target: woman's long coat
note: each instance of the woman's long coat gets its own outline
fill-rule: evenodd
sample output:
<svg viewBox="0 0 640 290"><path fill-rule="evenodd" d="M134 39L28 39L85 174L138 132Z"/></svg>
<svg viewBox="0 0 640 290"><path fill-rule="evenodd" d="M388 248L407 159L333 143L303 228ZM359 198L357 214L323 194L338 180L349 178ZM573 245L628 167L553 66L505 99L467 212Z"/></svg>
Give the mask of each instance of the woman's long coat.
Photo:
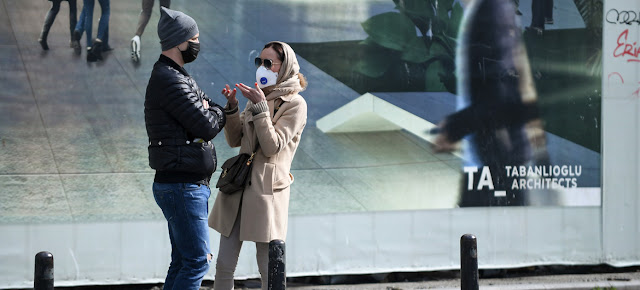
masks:
<svg viewBox="0 0 640 290"><path fill-rule="evenodd" d="M240 146L240 153L251 153L255 145L256 140L259 140L259 148L253 162L250 182L243 191L230 194L219 192L209 218L209 226L225 236L229 237L239 210L241 215L240 233L239 238L244 241L267 242L276 239L285 240L287 231L290 186L294 179L290 171L292 160L299 144L302 132L306 124L307 114L307 105L305 100L297 93L274 97L268 96L269 112L264 112L254 115L245 108L244 112L227 115L227 122L224 129L227 142L232 147ZM274 116L274 105L280 105ZM251 104L249 100L247 107Z"/></svg>

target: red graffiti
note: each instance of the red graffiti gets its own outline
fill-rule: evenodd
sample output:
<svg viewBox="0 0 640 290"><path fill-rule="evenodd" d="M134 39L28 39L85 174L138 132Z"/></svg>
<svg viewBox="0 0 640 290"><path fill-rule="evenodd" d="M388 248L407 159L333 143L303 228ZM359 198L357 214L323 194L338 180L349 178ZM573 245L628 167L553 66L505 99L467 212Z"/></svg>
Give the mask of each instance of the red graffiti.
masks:
<svg viewBox="0 0 640 290"><path fill-rule="evenodd" d="M640 46L637 46L637 42L633 42L633 44L627 43L628 39L629 29L625 29L619 36L617 40L617 46L613 53L613 57L623 57L627 56L632 58L628 59L627 58L627 62L640 62Z"/></svg>
<svg viewBox="0 0 640 290"><path fill-rule="evenodd" d="M632 96L639 97L640 99L640 86L637 90L632 93ZM639 83L640 85L640 82Z"/></svg>
<svg viewBox="0 0 640 290"><path fill-rule="evenodd" d="M609 86L611 85L612 77L616 76L616 77L620 79L622 85L623 83L624 85L624 79L622 75L618 72L611 72L613 73L609 73L607 77L607 86ZM638 89L637 89L632 93L631 94L632 97L640 98L640 86L638 86ZM637 83L640 85L640 82Z"/></svg>
<svg viewBox="0 0 640 290"><path fill-rule="evenodd" d="M611 77L615 75L617 75L620 79L622 83L623 84L624 84L624 80L621 74L617 72L613 72L608 75L608 83L609 85L611 81Z"/></svg>

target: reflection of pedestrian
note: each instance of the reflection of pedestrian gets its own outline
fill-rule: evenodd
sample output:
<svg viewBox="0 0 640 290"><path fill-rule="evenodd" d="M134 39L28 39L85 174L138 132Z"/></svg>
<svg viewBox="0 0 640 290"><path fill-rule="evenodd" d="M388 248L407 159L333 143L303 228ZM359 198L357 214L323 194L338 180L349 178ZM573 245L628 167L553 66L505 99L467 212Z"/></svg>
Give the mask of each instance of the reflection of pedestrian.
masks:
<svg viewBox="0 0 640 290"><path fill-rule="evenodd" d="M51 8L47 14L40 36L38 40L43 50L48 50L47 38L51 27L59 11L62 0L48 0L53 3ZM73 47L73 32L76 25L77 4L76 0L63 0L68 2L69 6L69 18L71 46Z"/></svg>
<svg viewBox="0 0 640 290"><path fill-rule="evenodd" d="M537 98L526 54L517 25L513 16L513 8L510 2L499 0L474 0L467 10L461 27L460 42L457 53L458 62L457 66L459 102L459 111L447 117L441 125L441 133L436 138L434 146L437 151L449 151L454 149L454 143L464 138L464 163L465 169L459 206L524 205L527 191L512 187L512 180L508 179L505 166L519 166L546 160L546 150L544 134L538 115L536 102ZM496 195L496 191L506 191L506 196ZM490 176L483 172L484 167L488 168ZM481 179L487 182L480 184Z"/></svg>
<svg viewBox="0 0 640 290"><path fill-rule="evenodd" d="M290 172L291 164L307 120L307 103L299 94L306 86L306 80L299 72L299 65L294 51L288 44L281 42L270 42L264 47L256 61L257 70L255 87L237 84L237 89L249 100L244 110L238 111L238 101L235 96L236 89L231 90L228 84L223 92L228 101L226 108L228 122L225 128L225 136L230 147L240 147L240 152L252 154L255 147L259 148L254 156L250 181L242 191L230 194L218 193L209 220L209 225L221 234L214 287L215 290L232 290L234 283L234 274L243 241L252 241L256 243L256 257L262 283L262 289L266 290L268 282L268 243L274 239L285 240L287 228L290 187L294 177Z"/></svg>
<svg viewBox="0 0 640 290"><path fill-rule="evenodd" d="M101 8L101 14L98 26L97 37L96 39L92 39L92 35L93 13L95 4L95 0L83 0L83 8L74 32L74 47L77 47L76 53L80 55L80 46L79 42L82 36L83 32L86 32L87 56L87 61L92 62L98 60L102 60L102 52L107 51L111 49L108 43L109 34L110 0L98 0Z"/></svg>
<svg viewBox="0 0 640 290"><path fill-rule="evenodd" d="M545 0L545 9L544 14L545 20L545 24L552 24L554 23L553 16L554 1L552 0Z"/></svg>
<svg viewBox="0 0 640 290"><path fill-rule="evenodd" d="M553 0L532 0L532 21L530 27L530 29L534 31L538 34L542 34L545 29L545 24L554 24L553 15Z"/></svg>
<svg viewBox="0 0 640 290"><path fill-rule="evenodd" d="M194 19L183 13L163 7L158 25L158 34L161 42L162 52L151 73L146 92L144 106L145 122L149 143L148 149L150 166L156 170L153 185L153 193L155 200L167 221L169 237L172 248L169 269L165 280L164 289L199 290L204 276L209 271L209 264L212 257L210 253L209 229L207 223L210 179L217 165L214 145L211 141L224 127L226 120L223 108L211 101L184 68L184 64L196 60L199 50L199 29Z"/></svg>
<svg viewBox="0 0 640 290"><path fill-rule="evenodd" d="M135 34L131 41L131 54L132 60L137 62L140 57L140 39L150 19L155 0L142 0L142 9L139 16L136 33ZM170 8L171 0L159 0L160 4L160 7L165 7Z"/></svg>
<svg viewBox="0 0 640 290"><path fill-rule="evenodd" d="M513 0L514 5L515 7L516 15L522 15L522 13L519 9L519 4L520 0Z"/></svg>

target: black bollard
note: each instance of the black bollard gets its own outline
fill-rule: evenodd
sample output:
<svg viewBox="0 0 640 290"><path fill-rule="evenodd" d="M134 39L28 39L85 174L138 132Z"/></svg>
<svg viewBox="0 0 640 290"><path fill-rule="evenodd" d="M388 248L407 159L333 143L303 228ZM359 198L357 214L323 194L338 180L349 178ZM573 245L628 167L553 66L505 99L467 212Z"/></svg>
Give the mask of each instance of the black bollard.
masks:
<svg viewBox="0 0 640 290"><path fill-rule="evenodd" d="M281 240L272 240L269 244L269 259L268 270L269 268L268 277L268 290L286 290L286 279L285 262L286 258L285 253L285 242Z"/></svg>
<svg viewBox="0 0 640 290"><path fill-rule="evenodd" d="M49 252L43 251L36 254L35 259L34 284L34 290L54 290L54 268L53 255Z"/></svg>
<svg viewBox="0 0 640 290"><path fill-rule="evenodd" d="M466 234L461 237L460 243L461 267L461 290L479 290L478 275L477 246L477 242L475 236L471 234Z"/></svg>

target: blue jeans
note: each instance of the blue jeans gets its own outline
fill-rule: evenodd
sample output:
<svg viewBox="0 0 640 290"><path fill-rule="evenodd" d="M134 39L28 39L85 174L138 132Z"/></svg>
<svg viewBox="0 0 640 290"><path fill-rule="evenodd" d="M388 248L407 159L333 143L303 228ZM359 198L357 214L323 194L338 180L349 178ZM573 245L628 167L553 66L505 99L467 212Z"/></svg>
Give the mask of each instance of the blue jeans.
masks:
<svg viewBox="0 0 640 290"><path fill-rule="evenodd" d="M78 21L76 25L75 30L81 33L86 32L86 39L87 47L92 47L92 35L93 13L95 4L95 0L83 0L83 7ZM98 0L101 8L101 16L98 25L98 31L97 38L102 40L104 49L105 48L109 47L108 42L109 35L108 33L110 13L110 0Z"/></svg>
<svg viewBox="0 0 640 290"><path fill-rule="evenodd" d="M169 236L172 246L171 261L163 289L199 290L204 275L209 271L209 262L208 255L210 251L208 221L208 202L211 192L208 186L190 183L153 183L153 189L154 197L168 223Z"/></svg>

